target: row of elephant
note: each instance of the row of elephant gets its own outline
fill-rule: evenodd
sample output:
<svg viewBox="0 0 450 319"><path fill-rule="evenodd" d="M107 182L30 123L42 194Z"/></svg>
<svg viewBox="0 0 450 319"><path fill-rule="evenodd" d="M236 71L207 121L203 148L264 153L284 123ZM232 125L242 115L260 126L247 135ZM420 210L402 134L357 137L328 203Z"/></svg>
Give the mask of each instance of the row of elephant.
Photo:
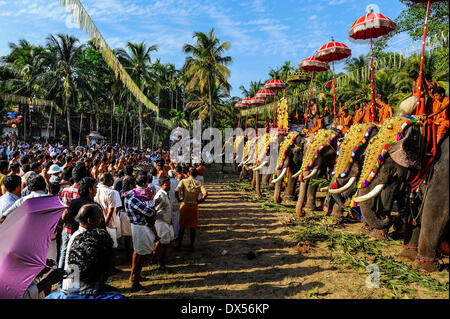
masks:
<svg viewBox="0 0 450 319"><path fill-rule="evenodd" d="M380 239L388 239L389 229L393 226L403 237L404 247L399 257L414 260L413 267L430 272L437 271L439 267L437 262L438 250L448 232L449 208L449 142L448 135L435 149L435 155L429 165L429 170L424 170L427 139L425 135L425 122L411 117L398 116L389 119L381 125L366 123L353 125L344 137L339 130L332 128L319 130L313 137L300 134L278 134L276 138L278 145L284 145L284 149L278 150L284 154L277 164L276 174L265 174L263 168L268 165L268 161L260 162L247 151L238 167L241 178L250 177L257 194L261 198L261 183L274 186L274 201L281 204L283 188L285 200L296 200L296 212L299 217L304 216L306 210L315 210L318 185L312 181L319 179L327 179L330 185L325 189L329 194L328 208L333 216L342 218L350 205L362 215L362 230L373 237ZM394 205L399 214L395 216L391 215ZM288 143L282 143L286 138L293 139Z"/></svg>

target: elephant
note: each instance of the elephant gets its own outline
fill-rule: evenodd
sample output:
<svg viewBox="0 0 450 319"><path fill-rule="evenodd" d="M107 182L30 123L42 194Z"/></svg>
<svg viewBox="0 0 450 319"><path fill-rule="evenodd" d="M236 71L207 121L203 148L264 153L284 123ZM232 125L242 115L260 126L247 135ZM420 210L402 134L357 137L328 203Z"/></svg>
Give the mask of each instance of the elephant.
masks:
<svg viewBox="0 0 450 319"><path fill-rule="evenodd" d="M284 177L287 175L288 180L285 192L285 198L288 200L294 200L297 180L298 179L291 176L300 169L302 162L304 150L306 143L305 136L297 132L290 132L291 136L288 135L284 142L287 145L280 145L279 153L284 153L279 155L279 159L277 163L277 167L276 178L272 181L275 185L274 200L275 203L281 203L282 199L281 194Z"/></svg>
<svg viewBox="0 0 450 319"><path fill-rule="evenodd" d="M443 240L447 238L448 231L449 211L449 196L448 192L449 186L449 170L448 166L449 160L449 139L448 135L442 141L435 158L434 163L427 177L427 183L424 191L424 195L419 213L420 218L419 229L419 236L414 236L408 243L408 247L418 247L413 265L413 268L420 269L429 272L434 272L439 270L438 263L436 259L438 247ZM414 251L414 249L409 249L409 251Z"/></svg>
<svg viewBox="0 0 450 319"><path fill-rule="evenodd" d="M364 152L370 140L378 133L378 129L376 125L371 123L353 124L348 132L339 144L336 161L333 172L329 192L334 201L332 209L331 215L335 217L340 221L344 220L343 210L345 207L346 198L351 198L356 190L356 182L362 169L364 161Z"/></svg>
<svg viewBox="0 0 450 319"><path fill-rule="evenodd" d="M354 199L360 208L366 228L370 231L373 237L380 239L389 239L388 231L395 221L391 215L393 204L395 199L407 198L408 192L407 181L412 180L419 171L421 159L421 137L420 126L410 121L405 117L399 116L387 119L376 136L371 139L367 148L363 168L358 183L358 189ZM402 138L398 140L398 126L402 123L410 123L402 132ZM404 149L408 149L407 155Z"/></svg>
<svg viewBox="0 0 450 319"><path fill-rule="evenodd" d="M255 177L255 181L256 193L259 198L263 197L262 196L261 189L261 182L267 183L272 175L271 173L266 173L263 168L270 165L270 161L266 158L270 156L270 150L273 149L274 145L278 145L278 149L283 142L286 136L284 134L274 133L273 132L270 134L266 134L260 137L260 140L257 145L258 153L251 169L252 169ZM270 172L271 168L268 167Z"/></svg>
<svg viewBox="0 0 450 319"><path fill-rule="evenodd" d="M301 169L291 177L295 178L300 177L300 184L296 206L296 215L303 218L304 214L303 209L311 210L315 210L316 194L318 186L309 182L314 178L326 178L328 174L328 170L332 170L335 162L337 145L338 138L342 135L339 130L329 129L320 129L306 146L306 150L303 157ZM305 196L306 198L306 206L305 203Z"/></svg>

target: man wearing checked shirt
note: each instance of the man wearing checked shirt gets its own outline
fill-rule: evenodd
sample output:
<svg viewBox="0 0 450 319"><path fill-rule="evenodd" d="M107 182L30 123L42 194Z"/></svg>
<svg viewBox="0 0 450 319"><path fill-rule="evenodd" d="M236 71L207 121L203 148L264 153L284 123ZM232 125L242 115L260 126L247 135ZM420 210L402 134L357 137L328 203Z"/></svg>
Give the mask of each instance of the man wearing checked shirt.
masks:
<svg viewBox="0 0 450 319"><path fill-rule="evenodd" d="M155 235L151 229L155 222L155 210L147 205L134 195L133 189L136 187L136 180L132 177L128 177L123 180L124 202L125 210L130 221L131 227L133 246L134 251L133 253L130 280L132 283L131 291L135 292L144 290L148 290L139 283L143 279L141 276L141 271L144 263L153 253L155 246L154 241Z"/></svg>

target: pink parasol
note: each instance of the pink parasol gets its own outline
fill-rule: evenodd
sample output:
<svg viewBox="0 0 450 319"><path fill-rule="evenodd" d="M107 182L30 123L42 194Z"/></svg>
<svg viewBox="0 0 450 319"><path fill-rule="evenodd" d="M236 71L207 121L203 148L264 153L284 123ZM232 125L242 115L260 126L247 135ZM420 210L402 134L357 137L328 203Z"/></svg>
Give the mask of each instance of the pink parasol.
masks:
<svg viewBox="0 0 450 319"><path fill-rule="evenodd" d="M428 21L429 12L431 3L439 2L444 0L405 0L407 1L415 3L427 3L426 15L425 19L422 46L421 58L421 62L419 76L417 83L418 90L418 94L417 96L419 97L417 102L416 115L424 115L422 114L418 114L424 110L420 110L420 98L422 90L423 69L424 61L425 44L426 40Z"/></svg>
<svg viewBox="0 0 450 319"><path fill-rule="evenodd" d="M331 37L331 41L320 48L314 55L316 59L325 62L332 62L333 78L333 99L334 121L336 127L336 108L335 87L335 72L334 65L335 61L339 61L347 58L351 56L351 50L345 44L337 42Z"/></svg>
<svg viewBox="0 0 450 319"><path fill-rule="evenodd" d="M328 64L328 63L317 60L314 56L311 56L306 58L299 63L299 68L303 69L304 70L312 72L311 81L309 90L308 101L306 111L307 115L309 112L309 107L311 96L312 86L315 72L321 72L328 71L330 68ZM306 129L308 119L309 118L305 117L305 127Z"/></svg>
<svg viewBox="0 0 450 319"><path fill-rule="evenodd" d="M33 280L46 266L46 259L52 236L66 206L61 203L58 196L46 196L27 199L22 205L12 212L0 226L0 299L16 299L21 298Z"/></svg>
<svg viewBox="0 0 450 319"><path fill-rule="evenodd" d="M265 89L269 89L273 91L280 91L285 89L286 88L286 84L282 81L278 79L273 79L269 81L268 80L264 86ZM274 111L273 126L275 129L276 125L276 95L275 93L274 100Z"/></svg>
<svg viewBox="0 0 450 319"><path fill-rule="evenodd" d="M396 29L396 23L390 19L386 17L380 13L375 13L373 8L370 4L366 10L368 13L356 20L349 31L349 35L350 39L356 41L361 40L365 40L370 39L371 59L371 95L372 99L371 112L372 122L375 122L374 99L374 92L373 69L373 39L383 36L388 34Z"/></svg>

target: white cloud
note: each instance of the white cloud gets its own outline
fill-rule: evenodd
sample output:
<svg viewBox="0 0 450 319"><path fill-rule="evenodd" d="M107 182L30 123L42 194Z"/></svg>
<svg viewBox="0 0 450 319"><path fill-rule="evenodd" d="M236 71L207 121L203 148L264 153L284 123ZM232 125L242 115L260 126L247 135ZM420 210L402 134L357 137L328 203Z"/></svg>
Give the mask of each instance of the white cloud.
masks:
<svg viewBox="0 0 450 319"><path fill-rule="evenodd" d="M2 6L6 4L6 1L0 1L0 6Z"/></svg>

